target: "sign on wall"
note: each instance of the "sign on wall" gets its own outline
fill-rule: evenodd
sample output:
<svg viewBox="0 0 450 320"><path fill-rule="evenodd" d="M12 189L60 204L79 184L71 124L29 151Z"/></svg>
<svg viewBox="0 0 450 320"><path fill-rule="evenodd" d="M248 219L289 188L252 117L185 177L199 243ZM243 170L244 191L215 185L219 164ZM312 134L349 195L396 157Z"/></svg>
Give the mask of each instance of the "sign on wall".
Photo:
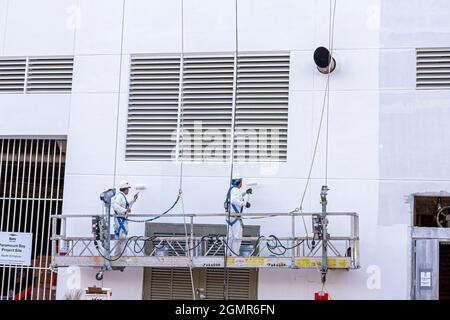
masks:
<svg viewBox="0 0 450 320"><path fill-rule="evenodd" d="M110 288L101 288L93 287L89 287L85 289L85 300L110 300L112 295L112 292Z"/></svg>
<svg viewBox="0 0 450 320"><path fill-rule="evenodd" d="M430 269L420 269L419 273L420 275L420 289L431 290L432 288L432 270Z"/></svg>
<svg viewBox="0 0 450 320"><path fill-rule="evenodd" d="M15 265L30 266L31 262L32 238L32 233L20 233L0 232L0 265Z"/></svg>

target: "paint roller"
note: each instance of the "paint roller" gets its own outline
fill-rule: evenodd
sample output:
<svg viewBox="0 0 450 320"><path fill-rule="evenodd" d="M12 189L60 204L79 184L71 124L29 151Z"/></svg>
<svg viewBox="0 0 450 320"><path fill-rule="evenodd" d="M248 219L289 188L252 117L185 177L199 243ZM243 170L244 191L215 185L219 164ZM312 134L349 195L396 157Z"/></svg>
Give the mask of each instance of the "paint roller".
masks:
<svg viewBox="0 0 450 320"><path fill-rule="evenodd" d="M134 188L134 189L138 191L142 191L147 189L147 186L144 184L136 184Z"/></svg>
<svg viewBox="0 0 450 320"><path fill-rule="evenodd" d="M147 189L147 186L144 184L136 184L134 187L135 190L137 191L135 195L137 195L141 192L139 191L143 191Z"/></svg>

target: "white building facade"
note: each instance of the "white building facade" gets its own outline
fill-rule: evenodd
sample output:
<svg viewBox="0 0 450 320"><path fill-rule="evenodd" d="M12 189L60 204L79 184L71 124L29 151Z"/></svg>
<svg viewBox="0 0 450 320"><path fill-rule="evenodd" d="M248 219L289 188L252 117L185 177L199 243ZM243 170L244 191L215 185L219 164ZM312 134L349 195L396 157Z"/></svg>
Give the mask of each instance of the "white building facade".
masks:
<svg viewBox="0 0 450 320"><path fill-rule="evenodd" d="M0 58L26 58L55 57L73 57L73 75L70 92L0 92L0 135L2 139L46 138L67 140L62 214L101 214L100 193L127 178L131 184L144 184L149 188L141 193L133 211L137 213L155 213L164 211L172 204L178 193L181 163L170 158L156 159L151 153L135 152L129 130L142 118L131 120L130 93L132 74L132 60L137 57L228 57L254 55L270 57L284 55L289 57L289 73L286 128L287 132L286 151L277 161L235 161L234 170L256 184L249 213L288 212L298 207L307 179L321 114L327 76L318 72L312 58L314 50L320 46L329 47L330 1L268 0L171 0L165 1L149 0L0 0ZM338 63L330 78L328 161L328 210L333 211L358 212L360 220L360 270L330 271L326 287L332 299L410 299L412 295L412 260L413 194L450 191L448 111L450 92L443 87L424 90L417 86L417 48L446 48L450 42L450 4L443 0L424 1L336 0L333 55ZM230 176L230 161L204 161L201 157L183 164L183 192L185 213L222 213ZM111 287L113 299L143 299L144 267L130 267L122 271L107 271L102 282L94 280L98 268L58 269L56 298L62 298L69 288L95 286ZM312 299L314 292L321 290L320 275L316 270L261 269L258 274L257 299ZM320 211L320 189L324 182L326 144L324 131L319 141L316 159L302 211ZM250 221L251 225L259 225L261 235L289 235L291 219L281 217ZM67 226L72 235L89 236L92 228L89 221ZM144 235L144 224L130 223L130 235ZM224 224L222 219L210 218L201 223ZM183 223L183 219L161 218L161 222ZM179 129L180 120L176 112L170 120ZM296 231L303 234L303 226L299 219ZM195 121L194 112L183 121ZM181 206L176 206L172 213L181 213ZM340 230L330 225L331 232Z"/></svg>

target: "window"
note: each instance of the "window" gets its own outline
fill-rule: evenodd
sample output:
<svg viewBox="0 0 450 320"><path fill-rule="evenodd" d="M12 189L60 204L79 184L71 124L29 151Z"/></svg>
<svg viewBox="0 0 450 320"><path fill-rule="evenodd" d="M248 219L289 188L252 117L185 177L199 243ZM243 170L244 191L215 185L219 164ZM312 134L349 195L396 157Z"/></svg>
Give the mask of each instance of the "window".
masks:
<svg viewBox="0 0 450 320"><path fill-rule="evenodd" d="M236 161L262 161L283 162L287 161L287 144L289 77L290 57L288 53L274 53L270 54L242 53L236 59L233 53L228 54L213 54L174 56L145 56L139 55L131 57L129 108L128 117L126 151L126 160L183 160L203 162L208 161L229 161L231 154L231 138L234 134L234 156Z"/></svg>
<svg viewBox="0 0 450 320"><path fill-rule="evenodd" d="M422 48L416 50L416 89L450 89L450 48Z"/></svg>
<svg viewBox="0 0 450 320"><path fill-rule="evenodd" d="M414 226L421 227L435 227L433 228L442 227L450 227L449 220L447 220L447 216L449 216L450 212L450 196L415 195L414 198Z"/></svg>

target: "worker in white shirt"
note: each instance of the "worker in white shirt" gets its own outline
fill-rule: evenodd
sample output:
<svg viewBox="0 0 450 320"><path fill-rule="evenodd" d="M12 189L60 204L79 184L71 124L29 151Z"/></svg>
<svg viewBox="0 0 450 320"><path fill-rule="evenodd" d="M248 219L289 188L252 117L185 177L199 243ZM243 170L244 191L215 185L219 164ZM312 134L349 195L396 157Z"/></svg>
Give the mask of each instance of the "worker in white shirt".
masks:
<svg viewBox="0 0 450 320"><path fill-rule="evenodd" d="M136 201L138 197L138 193L135 194L133 200L129 201L127 196L131 187L127 180L122 180L119 184L119 191L113 199L112 204L112 209L116 215L127 215L131 213L131 209L133 205ZM128 223L126 219L121 217L114 217L114 233L118 242L113 255L118 256L125 254L126 239L128 234Z"/></svg>
<svg viewBox="0 0 450 320"><path fill-rule="evenodd" d="M232 183L228 191L225 203L225 208L229 214L226 221L228 225L228 255L235 256L240 255L240 248L242 240L235 238L242 238L243 234L243 227L242 216L243 208L250 208L250 202L245 200L245 196L252 193L252 189L250 188L242 190L243 180L240 174L237 173L232 176Z"/></svg>

